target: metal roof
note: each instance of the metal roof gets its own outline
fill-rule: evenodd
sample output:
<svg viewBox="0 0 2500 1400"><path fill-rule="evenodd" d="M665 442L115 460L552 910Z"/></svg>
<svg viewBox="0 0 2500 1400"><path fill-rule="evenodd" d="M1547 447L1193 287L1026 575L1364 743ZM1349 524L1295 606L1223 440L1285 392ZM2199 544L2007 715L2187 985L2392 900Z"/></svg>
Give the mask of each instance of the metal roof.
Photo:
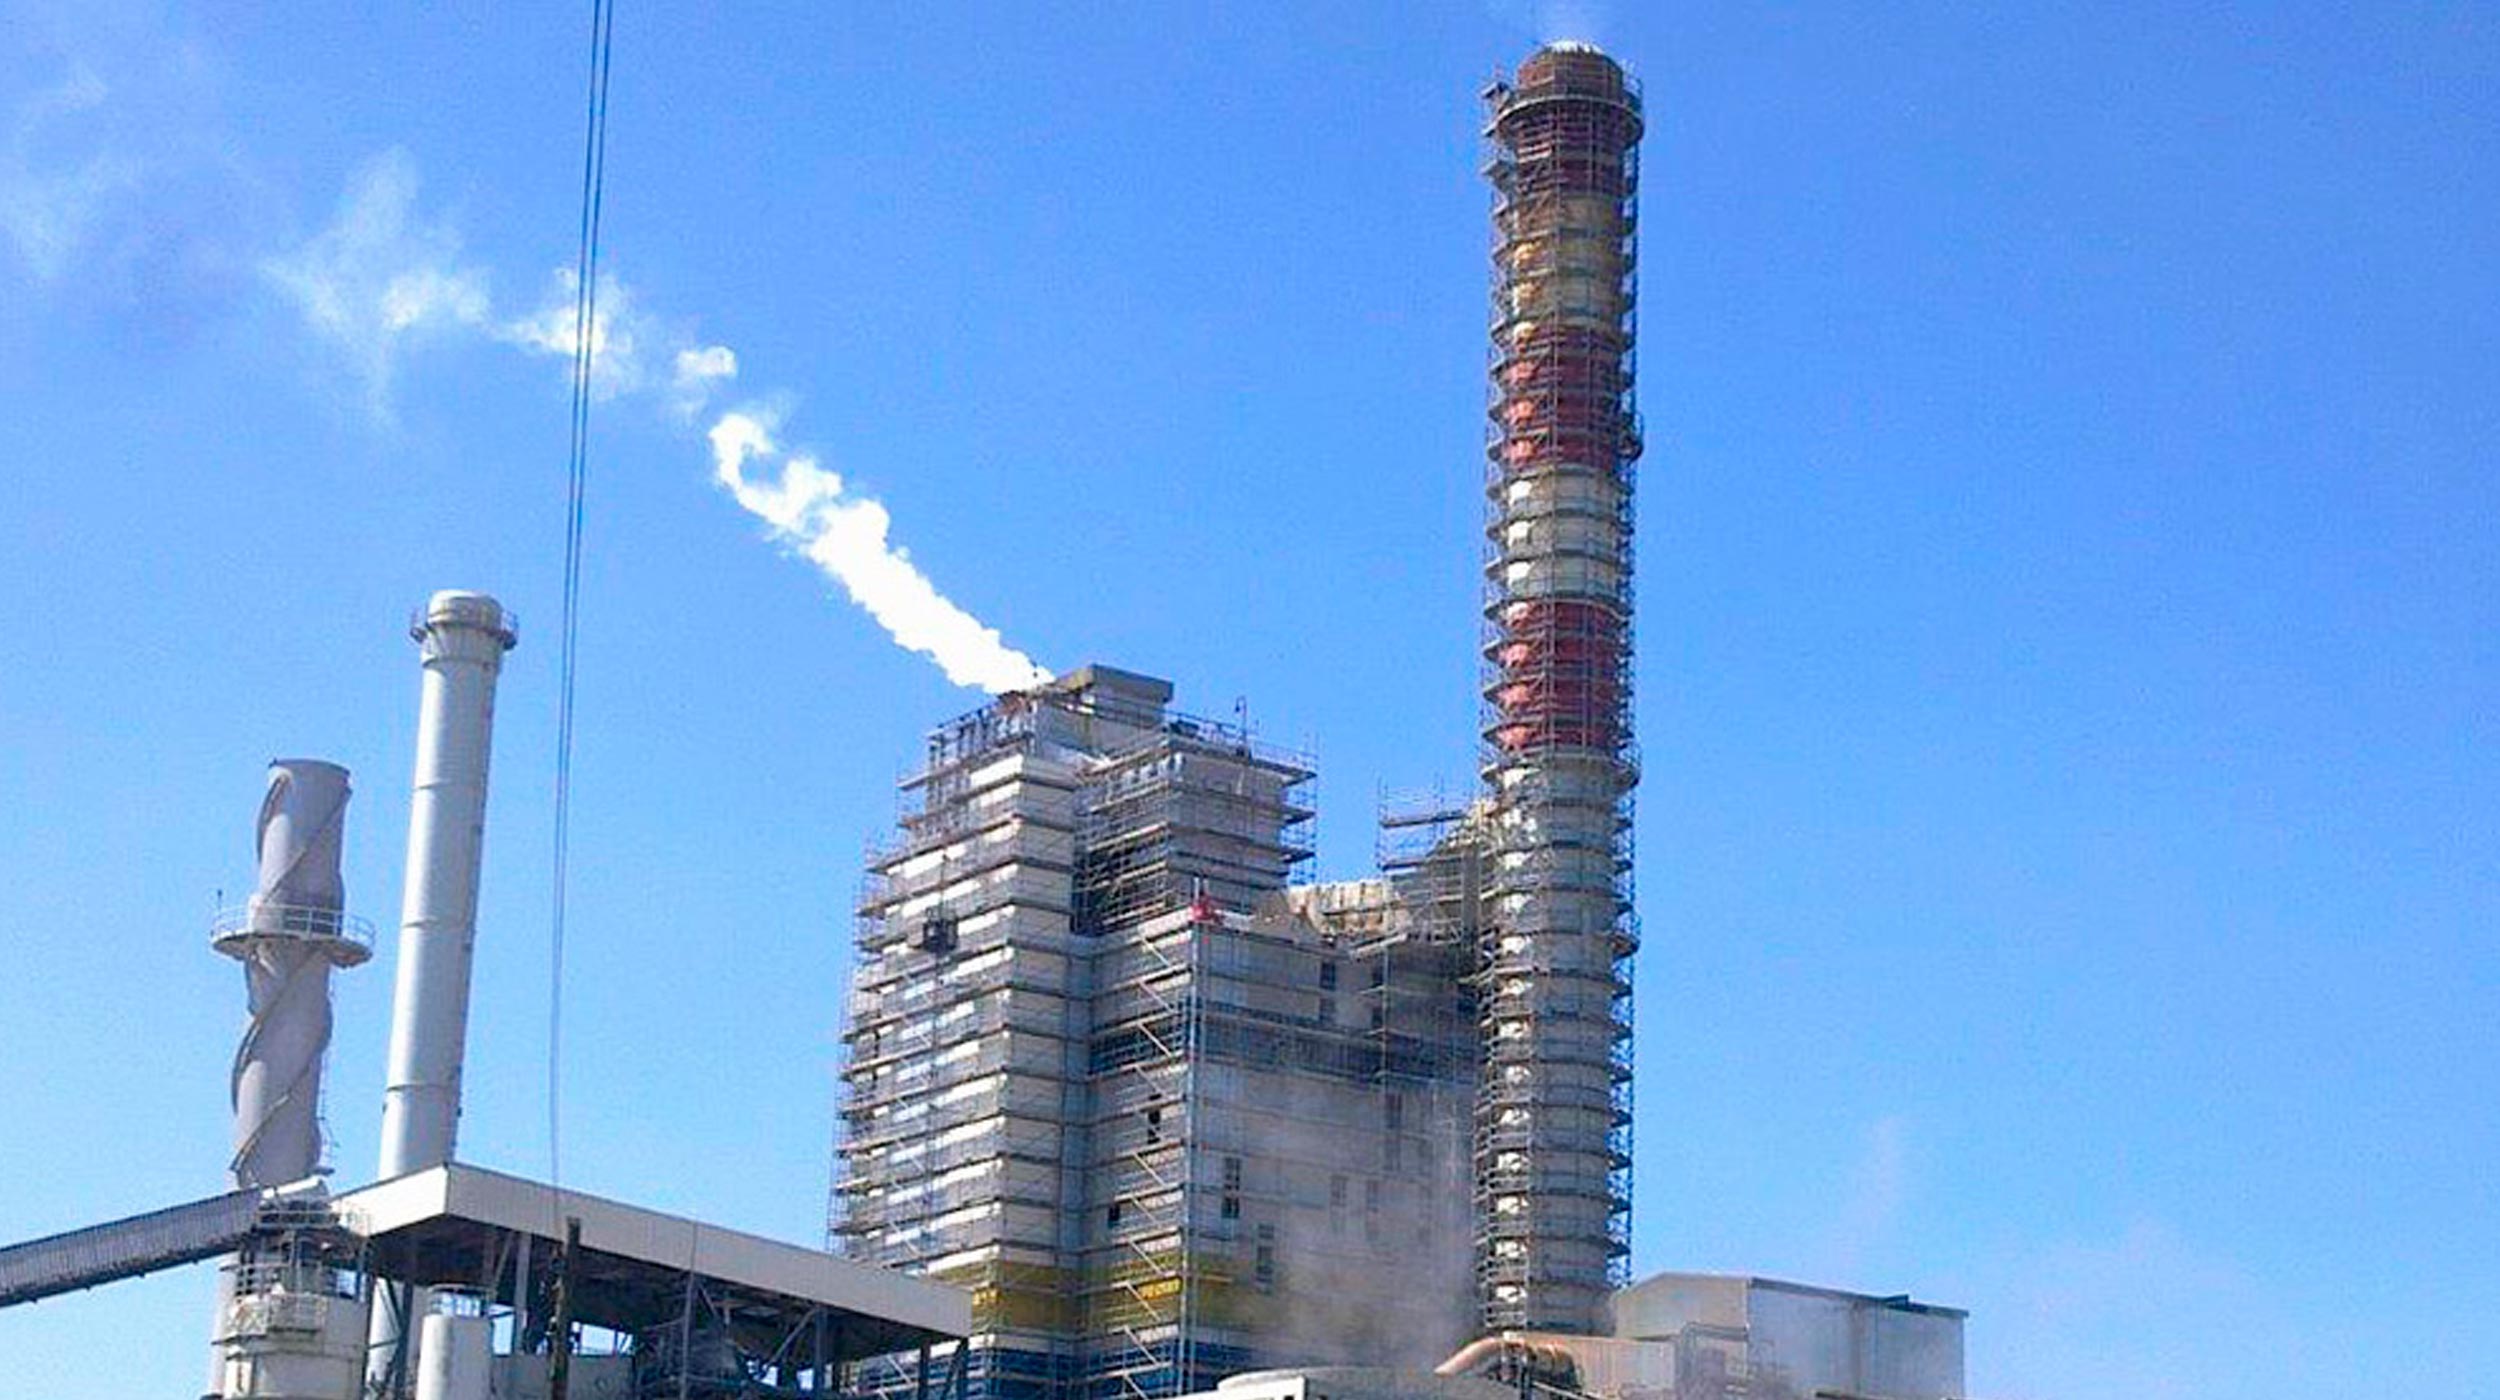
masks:
<svg viewBox="0 0 2500 1400"><path fill-rule="evenodd" d="M541 1267L553 1257L568 1218L579 1218L583 1259L576 1270L578 1321L628 1333L675 1322L681 1312L689 1273L702 1279L706 1294L759 1334L789 1333L821 1317L830 1342L844 1357L862 1357L964 1336L971 1326L969 1295L958 1289L803 1247L456 1163L369 1185L336 1198L345 1227L370 1241L370 1265L378 1274L419 1285L508 1293L507 1253L516 1237L527 1238Z"/></svg>

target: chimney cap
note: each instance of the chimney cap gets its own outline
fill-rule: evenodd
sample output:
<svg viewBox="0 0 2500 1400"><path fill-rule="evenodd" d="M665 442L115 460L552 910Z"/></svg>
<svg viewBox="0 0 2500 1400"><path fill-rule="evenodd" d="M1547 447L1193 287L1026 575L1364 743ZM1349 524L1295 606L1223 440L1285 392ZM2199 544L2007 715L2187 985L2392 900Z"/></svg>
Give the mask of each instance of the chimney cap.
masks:
<svg viewBox="0 0 2500 1400"><path fill-rule="evenodd" d="M411 618L410 635L421 641L428 631L437 627L464 627L485 631L495 636L507 651L517 644L519 616L507 610L491 594L466 590L443 590L435 593Z"/></svg>

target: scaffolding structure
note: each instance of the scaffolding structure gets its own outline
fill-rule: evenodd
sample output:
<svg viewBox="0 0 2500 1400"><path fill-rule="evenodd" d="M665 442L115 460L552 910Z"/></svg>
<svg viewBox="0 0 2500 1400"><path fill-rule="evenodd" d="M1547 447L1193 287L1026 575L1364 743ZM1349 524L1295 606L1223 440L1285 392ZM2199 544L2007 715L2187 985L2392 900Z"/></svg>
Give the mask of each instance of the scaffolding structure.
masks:
<svg viewBox="0 0 2500 1400"><path fill-rule="evenodd" d="M1407 931L1425 941L1459 943L1472 949L1481 935L1490 853L1492 807L1481 798L1460 798L1437 788L1427 791L1382 794L1378 807L1375 861Z"/></svg>
<svg viewBox="0 0 2500 1400"><path fill-rule="evenodd" d="M1474 1086L1473 944L1452 912L1431 936L1384 879L1350 895L1295 883L1309 860L1308 759L1258 742L1244 727L1167 713L1168 684L1096 666L954 720L931 735L926 765L906 779L898 836L873 852L862 892L830 1232L850 1256L934 1275L972 1291L975 1333L962 1376L967 1396L1030 1400L1162 1400L1255 1365L1373 1359L1395 1348L1453 1346L1472 1321L1464 1145ZM1449 1248L1447 1306L1418 1308L1405 1263L1420 1249ZM898 1355L857 1369L855 1389L898 1396L922 1384L917 1357ZM1401 876L1416 899L1448 861Z"/></svg>
<svg viewBox="0 0 2500 1400"><path fill-rule="evenodd" d="M1152 741L1103 759L1088 775L1078 832L1083 853L1076 872L1074 917L1079 933L1098 936L1199 900L1247 912L1312 856L1308 830L1314 814L1298 795L1313 773L1302 757L1256 743L1238 728L1201 720L1179 720Z"/></svg>
<svg viewBox="0 0 2500 1400"><path fill-rule="evenodd" d="M1079 852L1073 879L1076 930L1094 944L1088 1063L1091 1139L1083 1304L1085 1335L1074 1392L1085 1400L1144 1400L1201 1391L1249 1362L1253 1342L1228 1323L1226 1302L1237 1273L1222 1215L1209 1219L1209 1162L1242 1160L1209 1137L1210 1094L1224 1094L1209 1072L1209 946L1221 937L1227 913L1246 914L1283 889L1309 858L1310 809L1299 796L1313 774L1306 758L1256 742L1242 726L1172 717L1155 732L1097 759L1080 799Z"/></svg>
<svg viewBox="0 0 2500 1400"><path fill-rule="evenodd" d="M1370 921L1382 882L1293 888L1248 913L1200 902L1137 926L1126 950L1107 945L1097 966L1097 1005L1107 1010L1095 1041L1094 1179L1101 1193L1089 1218L1092 1355L1079 1394L1100 1400L1204 1390L1223 1375L1261 1366L1393 1360L1422 1365L1457 1344L1473 1324L1463 1142L1474 1082L1474 1016L1465 970L1473 950Z"/></svg>
<svg viewBox="0 0 2500 1400"><path fill-rule="evenodd" d="M901 784L905 805L894 840L872 850L857 909L857 954L847 1006L843 1101L828 1225L835 1248L855 1259L930 1275L971 1292L975 1339L956 1380L968 1394L1019 1400L1057 1400L1074 1359L1076 1253L1060 1227L1083 1190L1071 1167L1083 1142L1069 1112L1080 1085L1085 973L1069 925L1084 728L1113 718L1067 696L1056 708L1013 695L932 732L923 766ZM871 1394L915 1395L940 1381L906 1353L856 1366L851 1387Z"/></svg>
<svg viewBox="0 0 2500 1400"><path fill-rule="evenodd" d="M1424 1350L1484 1330L1585 1332L1628 1259L1631 1010L1632 576L1636 195L1641 96L1615 63L1590 47L1545 47L1487 93L1494 214L1480 780L1473 796L1383 803L1377 876L1323 885L1297 883L1310 855L1309 761L1259 745L1245 728L1173 714L1167 682L1097 666L997 700L934 732L894 841L874 851L861 899L832 1232L851 1255L935 1275L973 1291L976 1332L964 1370L967 1400L1163 1400L1253 1366L1439 1360ZM928 1383L907 1357L855 1375L857 1389L891 1394Z"/></svg>
<svg viewBox="0 0 2500 1400"><path fill-rule="evenodd" d="M1482 825L1487 856L1477 970L1485 1059L1474 1121L1477 1268L1487 1330L1588 1331L1603 1293L1624 1279L1629 1205L1630 959L1637 944L1630 887L1630 794L1638 773L1630 739L1633 467L1642 439L1633 403L1638 90L1612 60L1586 45L1549 45L1488 91L1488 177L1495 191L1488 442L1483 767L1489 811Z"/></svg>

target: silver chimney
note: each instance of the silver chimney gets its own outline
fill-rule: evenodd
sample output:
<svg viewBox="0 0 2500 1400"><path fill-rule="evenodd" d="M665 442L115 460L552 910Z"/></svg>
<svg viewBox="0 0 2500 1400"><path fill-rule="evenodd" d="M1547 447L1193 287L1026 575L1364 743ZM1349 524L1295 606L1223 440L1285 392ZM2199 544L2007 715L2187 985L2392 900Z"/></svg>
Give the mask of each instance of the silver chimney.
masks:
<svg viewBox="0 0 2500 1400"><path fill-rule="evenodd" d="M284 1186L324 1170L320 1101L324 1058L331 1034L330 971L363 964L371 955L369 929L345 915L341 863L344 817L351 790L346 768L316 760L274 760L257 825L259 874L256 890L244 907L220 914L211 931L215 950L242 962L250 1019L232 1065L234 1148L228 1171L237 1188Z"/></svg>
<svg viewBox="0 0 2500 1400"><path fill-rule="evenodd" d="M411 636L420 644L423 672L379 1167L384 1180L452 1161L456 1146L496 687L505 653L517 643L516 619L485 593L437 592L411 622ZM373 1317L371 1375L390 1391L407 1384L415 1335L407 1320L423 1315L425 1301L403 1289L385 1298Z"/></svg>
<svg viewBox="0 0 2500 1400"><path fill-rule="evenodd" d="M211 946L243 964L250 1017L232 1067L233 1151L228 1170L235 1188L277 1189L326 1172L320 1111L324 1062L331 1035L330 973L364 963L371 956L370 926L345 914L341 856L350 774L341 766L316 760L273 760L256 827L259 879L247 903L216 915ZM209 1395L335 1394L360 1370L365 1315L352 1298L327 1296L336 1290L280 1242L255 1242L220 1271ZM282 1303L293 1308L284 1325L272 1325Z"/></svg>
<svg viewBox="0 0 2500 1400"><path fill-rule="evenodd" d="M515 622L490 595L448 591L435 594L409 629L422 650L423 681L410 816L379 1171L384 1180L452 1161L456 1140L496 686L504 654L517 643Z"/></svg>

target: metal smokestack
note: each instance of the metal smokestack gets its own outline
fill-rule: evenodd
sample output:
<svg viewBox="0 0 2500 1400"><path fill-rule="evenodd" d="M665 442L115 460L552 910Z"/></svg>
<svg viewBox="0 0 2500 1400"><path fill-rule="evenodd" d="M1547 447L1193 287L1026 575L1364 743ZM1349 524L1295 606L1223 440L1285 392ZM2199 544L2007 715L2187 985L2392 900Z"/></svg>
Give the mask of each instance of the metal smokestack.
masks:
<svg viewBox="0 0 2500 1400"><path fill-rule="evenodd" d="M341 859L345 810L351 791L347 769L317 760L273 760L256 827L259 880L246 905L216 915L211 946L243 964L250 1019L235 1056L231 1079L234 1148L228 1171L236 1188L277 1188L326 1171L320 1112L323 1070L331 1027L330 971L360 965L371 956L370 926L345 914ZM331 1299L286 1248L255 1243L220 1272L209 1395L293 1393L285 1382L313 1383L317 1393L338 1393L357 1371L366 1323L350 1299ZM272 1298L288 1294L324 1298L319 1327L273 1330L268 1324Z"/></svg>
<svg viewBox="0 0 2500 1400"><path fill-rule="evenodd" d="M351 793L348 770L316 759L273 761L257 825L259 875L256 890L243 908L220 915L212 928L212 946L244 965L250 1020L236 1054L230 1079L235 1127L230 1177L237 1188L282 1186L312 1176L322 1169L321 1076L331 1032L330 971L362 964L371 956L369 929L345 915L341 859L345 810Z"/></svg>
<svg viewBox="0 0 2500 1400"><path fill-rule="evenodd" d="M456 1144L495 694L504 653L517 643L515 622L490 595L448 591L437 593L411 623L411 635L422 647L423 684L414 773L379 1169L384 1180L451 1161Z"/></svg>
<svg viewBox="0 0 2500 1400"><path fill-rule="evenodd" d="M423 673L379 1168L383 1180L451 1162L456 1144L496 687L504 655L517 641L516 621L488 594L448 591L435 594L411 622L410 635L420 644ZM424 1292L396 1286L380 1296L373 1312L367 1368L369 1387L375 1395L403 1395L413 1372L416 1336L410 1323L427 1310Z"/></svg>

